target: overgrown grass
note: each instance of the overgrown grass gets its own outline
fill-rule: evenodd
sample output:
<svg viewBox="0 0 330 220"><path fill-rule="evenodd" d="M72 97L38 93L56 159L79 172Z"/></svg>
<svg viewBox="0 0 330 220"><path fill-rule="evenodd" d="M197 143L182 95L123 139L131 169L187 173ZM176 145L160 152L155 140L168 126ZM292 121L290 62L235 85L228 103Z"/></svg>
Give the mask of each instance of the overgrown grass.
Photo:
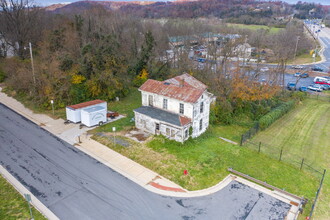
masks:
<svg viewBox="0 0 330 220"><path fill-rule="evenodd" d="M288 60L288 65L293 64L298 65L296 64L300 64L313 63L314 62L314 58L308 53L303 53L305 54L301 54L295 57L297 58L294 60ZM315 57L315 62L321 61L321 57L320 56L316 56L318 57Z"/></svg>
<svg viewBox="0 0 330 220"><path fill-rule="evenodd" d="M330 128L330 102L314 99L307 99L292 111L277 121L267 129L257 134L252 141L256 142L267 143L269 147L265 147L261 150L268 154L274 154L275 150L279 154L279 149L283 148L283 156L285 160L300 161L304 158L306 163L319 170L324 171L321 169L329 169L330 165L330 144L329 140ZM318 203L315 214L315 219L327 219L330 215L330 175L326 174L325 180L319 202ZM314 193L314 195L317 189L313 188Z"/></svg>
<svg viewBox="0 0 330 220"><path fill-rule="evenodd" d="M30 215L28 205L26 201L8 182L0 175L0 219L3 220L24 219L30 219ZM32 211L34 219L47 219L42 215L37 211L37 210L33 208Z"/></svg>
<svg viewBox="0 0 330 220"><path fill-rule="evenodd" d="M267 30L269 33L270 34L275 34L279 32L279 31L283 29L283 28L272 27L264 25L252 25L238 24L231 23L227 24L228 26L241 29L258 30L263 29Z"/></svg>
<svg viewBox="0 0 330 220"><path fill-rule="evenodd" d="M42 108L37 104L35 102L32 97L22 93L17 93L16 91L5 88L3 91L5 93L9 96L14 98L21 103L27 108L31 110L35 113L42 114L46 114L51 117L54 118L61 118L66 119L66 113L65 108L58 109L54 110L54 115L52 110L49 110Z"/></svg>

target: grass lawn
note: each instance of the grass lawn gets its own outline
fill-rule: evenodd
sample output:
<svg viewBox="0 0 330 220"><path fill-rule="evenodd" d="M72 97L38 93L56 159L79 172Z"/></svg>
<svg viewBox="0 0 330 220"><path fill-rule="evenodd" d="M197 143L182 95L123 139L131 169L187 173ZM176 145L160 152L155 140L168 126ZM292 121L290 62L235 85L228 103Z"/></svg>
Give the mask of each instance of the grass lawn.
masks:
<svg viewBox="0 0 330 220"><path fill-rule="evenodd" d="M330 128L330 102L313 99L307 99L301 104L289 113L277 121L267 129L257 134L252 141L266 143L270 146L278 147L277 149L283 148L283 157L287 160L297 160L305 157L305 162L316 168L322 169L320 168L328 169L328 173L326 174L324 183L315 214L315 219L329 219L330 213L330 168L330 144L329 140ZM275 152L266 147L262 149L265 153L273 154Z"/></svg>
<svg viewBox="0 0 330 220"><path fill-rule="evenodd" d="M239 28L240 29L244 29L255 30L264 29L269 31L269 34L275 34L279 32L282 28L271 27L264 25L250 25L240 24L228 23L227 25L231 27Z"/></svg>
<svg viewBox="0 0 330 220"><path fill-rule="evenodd" d="M312 63L314 62L314 58L308 53L304 53L306 54L302 54L296 57L297 58L293 61L294 60L289 60L288 63L288 65L293 64L297 65L300 64ZM315 59L315 62L321 61L321 57L319 56L318 55Z"/></svg>
<svg viewBox="0 0 330 220"><path fill-rule="evenodd" d="M0 219L2 220L25 219L30 219L30 215L28 205L26 201L8 182L0 175ZM33 208L32 212L34 219L47 219L42 215L37 211L37 210Z"/></svg>
<svg viewBox="0 0 330 220"><path fill-rule="evenodd" d="M131 119L134 118L134 114L133 110L141 106L141 94L136 88L132 88L128 96L124 98L117 102L108 102L108 110L112 111L116 111L120 114L122 114L126 116L126 117L111 123L109 123L105 125L92 130L91 133L104 132L110 132L112 131L112 127L116 127L116 131L120 131L124 129L128 129L133 127L135 122Z"/></svg>

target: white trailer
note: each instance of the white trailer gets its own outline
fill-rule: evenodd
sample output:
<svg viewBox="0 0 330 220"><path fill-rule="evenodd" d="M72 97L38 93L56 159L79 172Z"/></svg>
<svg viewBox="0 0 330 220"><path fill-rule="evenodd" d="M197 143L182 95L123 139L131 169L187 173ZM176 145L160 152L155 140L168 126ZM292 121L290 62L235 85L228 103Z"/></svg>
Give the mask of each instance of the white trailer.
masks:
<svg viewBox="0 0 330 220"><path fill-rule="evenodd" d="M97 125L101 125L107 121L106 115L107 111L106 108L105 108L101 106L94 106L92 107L86 108L81 110L81 123L89 127Z"/></svg>
<svg viewBox="0 0 330 220"><path fill-rule="evenodd" d="M91 107L98 106L100 106L106 109L107 111L107 104L105 101L101 100L92 100L94 101L90 101L69 106L66 107L66 112L67 120L71 122L76 123L81 122L81 110Z"/></svg>

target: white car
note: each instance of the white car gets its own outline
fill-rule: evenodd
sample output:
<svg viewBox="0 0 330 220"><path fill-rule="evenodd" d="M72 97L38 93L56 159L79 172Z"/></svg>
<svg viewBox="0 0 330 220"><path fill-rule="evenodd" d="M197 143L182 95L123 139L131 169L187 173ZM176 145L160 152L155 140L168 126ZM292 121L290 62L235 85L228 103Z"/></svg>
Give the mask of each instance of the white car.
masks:
<svg viewBox="0 0 330 220"><path fill-rule="evenodd" d="M313 85L309 85L308 88L308 89L313 91L322 92L322 90L323 90L321 86L316 84L311 84Z"/></svg>
<svg viewBox="0 0 330 220"><path fill-rule="evenodd" d="M264 67L260 69L261 72L265 72L270 70L269 69L268 67Z"/></svg>
<svg viewBox="0 0 330 220"><path fill-rule="evenodd" d="M297 66L292 66L293 69L303 69L304 67L300 65L295 65Z"/></svg>

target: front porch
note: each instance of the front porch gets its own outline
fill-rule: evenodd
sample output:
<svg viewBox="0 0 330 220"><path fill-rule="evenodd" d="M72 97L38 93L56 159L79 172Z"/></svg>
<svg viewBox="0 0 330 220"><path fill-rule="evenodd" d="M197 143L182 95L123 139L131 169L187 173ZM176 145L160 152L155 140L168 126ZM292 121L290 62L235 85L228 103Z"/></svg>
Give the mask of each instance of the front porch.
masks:
<svg viewBox="0 0 330 220"><path fill-rule="evenodd" d="M136 128L140 129L153 134L157 135L161 134L165 136L170 139L182 142L188 139L189 135L190 119L177 114L165 111L164 110L148 106L143 106L139 108L134 110L135 116L135 124Z"/></svg>

